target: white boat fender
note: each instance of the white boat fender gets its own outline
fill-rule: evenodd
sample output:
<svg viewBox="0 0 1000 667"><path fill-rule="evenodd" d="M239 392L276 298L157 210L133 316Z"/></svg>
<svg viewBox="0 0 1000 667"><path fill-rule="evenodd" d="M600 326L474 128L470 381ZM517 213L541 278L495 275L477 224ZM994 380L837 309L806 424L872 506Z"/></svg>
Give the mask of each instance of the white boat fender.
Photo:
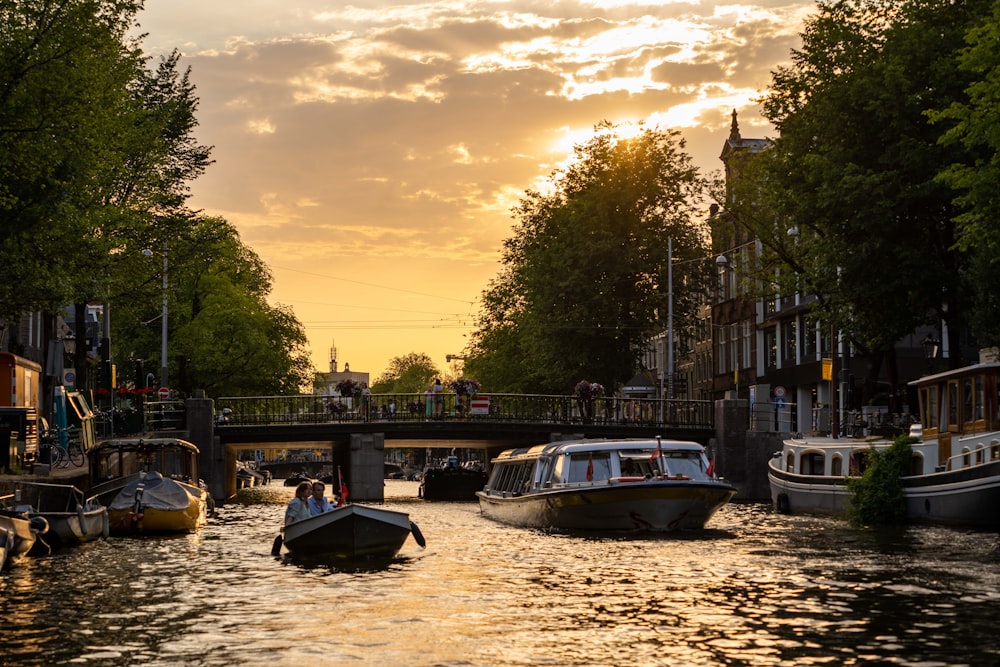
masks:
<svg viewBox="0 0 1000 667"><path fill-rule="evenodd" d="M777 495L776 500L776 507L779 513L786 514L790 514L790 503L787 494L782 492Z"/></svg>
<svg viewBox="0 0 1000 667"><path fill-rule="evenodd" d="M422 548L426 548L426 541L422 533L418 527L415 523L411 521L410 526L411 532L414 538L418 545Z"/></svg>

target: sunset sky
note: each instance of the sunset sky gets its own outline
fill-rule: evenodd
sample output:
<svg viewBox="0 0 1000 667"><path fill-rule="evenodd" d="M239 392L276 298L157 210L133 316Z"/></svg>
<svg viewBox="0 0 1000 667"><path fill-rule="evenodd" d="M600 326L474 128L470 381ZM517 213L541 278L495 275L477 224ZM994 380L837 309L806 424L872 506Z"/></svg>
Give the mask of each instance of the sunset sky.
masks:
<svg viewBox="0 0 1000 667"><path fill-rule="evenodd" d="M815 8L811 0L718 1L670 0L423 2L252 0L147 0L141 23L146 51L154 55L179 49L200 97L198 140L213 147L214 164L193 186L192 207L228 219L274 273L273 303L290 306L306 330L317 370L328 371L330 350L337 347L339 366L380 376L391 358L413 352L426 353L446 372L445 355L464 351L482 290L497 273L501 242L512 234L511 208L567 159L574 143L586 141L601 120L680 130L696 163L706 173L722 168L718 158L736 108L743 137L773 136L754 101L768 85L772 68L787 63L805 16Z"/></svg>

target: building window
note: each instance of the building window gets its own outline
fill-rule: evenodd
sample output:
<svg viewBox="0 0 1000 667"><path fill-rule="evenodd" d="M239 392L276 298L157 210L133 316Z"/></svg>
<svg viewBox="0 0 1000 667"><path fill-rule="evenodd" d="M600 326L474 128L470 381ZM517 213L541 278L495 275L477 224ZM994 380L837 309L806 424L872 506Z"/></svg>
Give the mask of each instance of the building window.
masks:
<svg viewBox="0 0 1000 667"><path fill-rule="evenodd" d="M741 367L741 360L739 354L740 343L739 330L739 323L732 323L729 328L730 358L730 365L726 372L734 370Z"/></svg>
<svg viewBox="0 0 1000 667"><path fill-rule="evenodd" d="M819 358L818 354L817 345L818 334L817 323L805 320L803 328L802 353L802 361L814 361Z"/></svg>
<svg viewBox="0 0 1000 667"><path fill-rule="evenodd" d="M766 368L774 370L777 366L777 340L776 329L774 327L767 329L764 333L765 360Z"/></svg>
<svg viewBox="0 0 1000 667"><path fill-rule="evenodd" d="M728 366L726 357L728 328L724 326L720 326L718 330L717 361L717 373L723 375L728 373Z"/></svg>
<svg viewBox="0 0 1000 667"><path fill-rule="evenodd" d="M750 368L752 356L751 354L754 341L754 330L753 323L745 320L742 324L743 331L742 338L742 345L741 368Z"/></svg>
<svg viewBox="0 0 1000 667"><path fill-rule="evenodd" d="M796 358L797 326L796 320L792 319L782 323L782 333L783 343L782 348L783 352L782 357L782 362L792 366L795 362Z"/></svg>

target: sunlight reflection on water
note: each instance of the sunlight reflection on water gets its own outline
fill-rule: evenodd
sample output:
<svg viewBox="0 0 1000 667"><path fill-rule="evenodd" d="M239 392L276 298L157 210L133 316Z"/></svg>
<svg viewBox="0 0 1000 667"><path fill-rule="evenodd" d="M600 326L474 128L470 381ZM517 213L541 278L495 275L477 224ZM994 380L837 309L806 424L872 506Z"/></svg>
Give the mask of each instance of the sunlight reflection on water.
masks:
<svg viewBox="0 0 1000 667"><path fill-rule="evenodd" d="M285 500L265 505L227 505L199 534L172 538L115 539L25 562L0 576L0 613L5 620L1 664L42 665L64 662L86 665L268 665L341 664L401 666L793 665L898 663L916 665L991 665L1000 663L995 619L1000 617L1000 568L996 534L927 527L884 533L856 530L832 519L780 516L765 505L729 505L702 532L670 537L595 537L547 534L500 525L480 517L476 503L429 503L416 498L416 482L387 481L387 507L408 512L427 538L426 550L409 540L397 560L373 568L307 564L269 555Z"/></svg>

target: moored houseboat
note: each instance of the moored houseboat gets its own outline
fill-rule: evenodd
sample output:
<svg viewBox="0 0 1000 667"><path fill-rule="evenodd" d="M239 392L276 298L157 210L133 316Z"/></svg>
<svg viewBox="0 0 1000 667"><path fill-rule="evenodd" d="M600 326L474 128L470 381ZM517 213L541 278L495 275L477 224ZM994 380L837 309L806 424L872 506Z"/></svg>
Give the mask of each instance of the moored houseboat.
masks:
<svg viewBox="0 0 1000 667"><path fill-rule="evenodd" d="M919 400L919 423L911 427L911 434L919 439L913 444L909 475L902 478L906 518L911 521L991 527L1000 526L1000 446L1000 363L980 364L926 376L909 384L916 389ZM789 438L769 462L768 471L772 502L780 512L795 513L838 514L846 512L850 498L847 480L864 472L870 450L891 446L891 441L884 438L871 439L818 437Z"/></svg>
<svg viewBox="0 0 1000 667"><path fill-rule="evenodd" d="M483 515L497 521L524 527L559 531L662 532L703 528L713 515L732 498L736 488L717 476L703 446L694 442L657 439L591 440L564 441L505 451L492 461L492 470L486 487L477 494Z"/></svg>

